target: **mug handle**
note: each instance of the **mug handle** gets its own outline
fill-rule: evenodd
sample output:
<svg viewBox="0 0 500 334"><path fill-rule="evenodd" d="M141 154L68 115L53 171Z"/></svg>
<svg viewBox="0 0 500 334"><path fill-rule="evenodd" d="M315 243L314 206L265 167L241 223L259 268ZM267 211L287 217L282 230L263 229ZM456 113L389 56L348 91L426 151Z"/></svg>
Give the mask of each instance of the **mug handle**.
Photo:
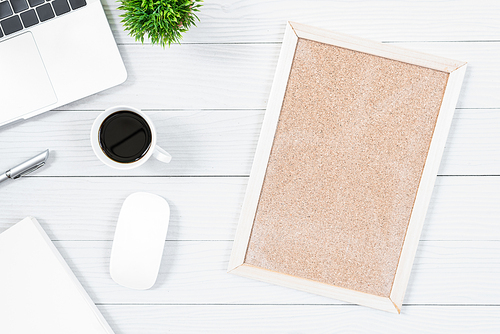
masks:
<svg viewBox="0 0 500 334"><path fill-rule="evenodd" d="M165 163L169 163L171 161L172 157L170 154L163 149L157 145L156 145L153 152L153 156L158 160Z"/></svg>

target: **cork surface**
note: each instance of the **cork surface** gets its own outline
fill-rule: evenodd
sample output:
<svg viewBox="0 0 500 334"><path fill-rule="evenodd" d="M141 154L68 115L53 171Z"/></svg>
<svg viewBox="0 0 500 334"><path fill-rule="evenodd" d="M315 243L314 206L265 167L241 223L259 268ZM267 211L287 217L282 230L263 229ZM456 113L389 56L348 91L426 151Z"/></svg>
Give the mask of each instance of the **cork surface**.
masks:
<svg viewBox="0 0 500 334"><path fill-rule="evenodd" d="M304 39L299 39L260 198L244 263L275 271L379 296L389 297L407 227L448 77L447 73Z"/></svg>

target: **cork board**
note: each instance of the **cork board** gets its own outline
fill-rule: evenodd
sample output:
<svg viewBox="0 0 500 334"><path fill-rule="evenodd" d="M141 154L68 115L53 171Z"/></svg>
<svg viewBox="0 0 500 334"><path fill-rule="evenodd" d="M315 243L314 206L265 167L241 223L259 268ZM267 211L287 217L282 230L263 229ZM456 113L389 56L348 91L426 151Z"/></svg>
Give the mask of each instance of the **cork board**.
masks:
<svg viewBox="0 0 500 334"><path fill-rule="evenodd" d="M264 276L269 272L303 281L307 284L314 281L324 287L329 286L391 302L398 313L401 306L391 299L398 269L414 211L425 212L427 205L415 208L426 166L434 164L434 178L440 161L428 161L433 140L448 131L437 127L450 78L449 65L427 67L428 63L394 57L391 53L371 52L365 48L358 49L306 34L303 38L296 32L301 29L294 25L291 33L295 34L284 91L279 94L280 105L270 134L263 131L260 139L269 142L265 170L257 191L251 193L256 204L251 216L251 228L245 237L245 251L240 264L261 272Z"/></svg>

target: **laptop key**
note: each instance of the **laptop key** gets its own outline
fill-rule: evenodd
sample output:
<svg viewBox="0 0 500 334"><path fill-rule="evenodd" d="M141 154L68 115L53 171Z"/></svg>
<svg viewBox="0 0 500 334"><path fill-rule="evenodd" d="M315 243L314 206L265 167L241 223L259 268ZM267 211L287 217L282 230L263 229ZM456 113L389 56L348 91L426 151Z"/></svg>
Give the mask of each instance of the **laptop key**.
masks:
<svg viewBox="0 0 500 334"><path fill-rule="evenodd" d="M25 28L27 28L36 24L39 23L37 16L34 9L31 9L31 10L21 13L20 16Z"/></svg>
<svg viewBox="0 0 500 334"><path fill-rule="evenodd" d="M86 5L87 4L85 0L69 0L71 7L74 10L82 7Z"/></svg>
<svg viewBox="0 0 500 334"><path fill-rule="evenodd" d="M44 0L28 0L28 4L29 2L30 7L34 7L39 5L45 2Z"/></svg>
<svg viewBox="0 0 500 334"><path fill-rule="evenodd" d="M66 13L70 11L70 8L68 3L67 0L54 0L52 3L52 5L56 14L58 16Z"/></svg>
<svg viewBox="0 0 500 334"><path fill-rule="evenodd" d="M55 17L55 15L50 4L51 3L48 3L35 8L38 14L40 21L43 22Z"/></svg>
<svg viewBox="0 0 500 334"><path fill-rule="evenodd" d="M10 2L15 13L18 13L29 8L27 3L26 0L10 0Z"/></svg>
<svg viewBox="0 0 500 334"><path fill-rule="evenodd" d="M13 12L8 1L3 1L5 2L0 2L0 19L6 18L7 17L13 15Z"/></svg>
<svg viewBox="0 0 500 334"><path fill-rule="evenodd" d="M17 15L10 17L2 21L0 21L0 24L6 36L7 35L8 35L23 29L23 26L20 19L18 15Z"/></svg>

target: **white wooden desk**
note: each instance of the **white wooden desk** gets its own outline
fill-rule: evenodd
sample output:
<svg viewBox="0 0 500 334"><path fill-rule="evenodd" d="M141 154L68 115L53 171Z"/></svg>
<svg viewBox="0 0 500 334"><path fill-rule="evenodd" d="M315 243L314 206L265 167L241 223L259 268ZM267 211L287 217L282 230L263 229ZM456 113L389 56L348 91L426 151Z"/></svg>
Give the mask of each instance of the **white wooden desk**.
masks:
<svg viewBox="0 0 500 334"><path fill-rule="evenodd" d="M138 44L123 32L114 0L104 0L105 8L129 74L128 80L122 85L66 106L0 132L0 167L6 169L47 148L53 153L47 166L29 177L0 185L0 232L29 214L38 219L116 333L382 333L500 333L500 2L491 0L459 1L329 1L205 0L198 25L185 35L183 44L166 48ZM469 62L468 69L421 239L401 315L391 314L226 274L226 269L247 181L278 57L286 19ZM111 280L108 268L111 244L119 209L126 196L135 191L149 191L163 196L172 205L171 223L159 278L156 285L149 291L135 291L120 287ZM94 118L106 108L118 104L128 104L142 109L151 116L159 132L158 143L174 156L170 166L152 160L132 172L115 171L101 164L90 149L89 132Z"/></svg>

